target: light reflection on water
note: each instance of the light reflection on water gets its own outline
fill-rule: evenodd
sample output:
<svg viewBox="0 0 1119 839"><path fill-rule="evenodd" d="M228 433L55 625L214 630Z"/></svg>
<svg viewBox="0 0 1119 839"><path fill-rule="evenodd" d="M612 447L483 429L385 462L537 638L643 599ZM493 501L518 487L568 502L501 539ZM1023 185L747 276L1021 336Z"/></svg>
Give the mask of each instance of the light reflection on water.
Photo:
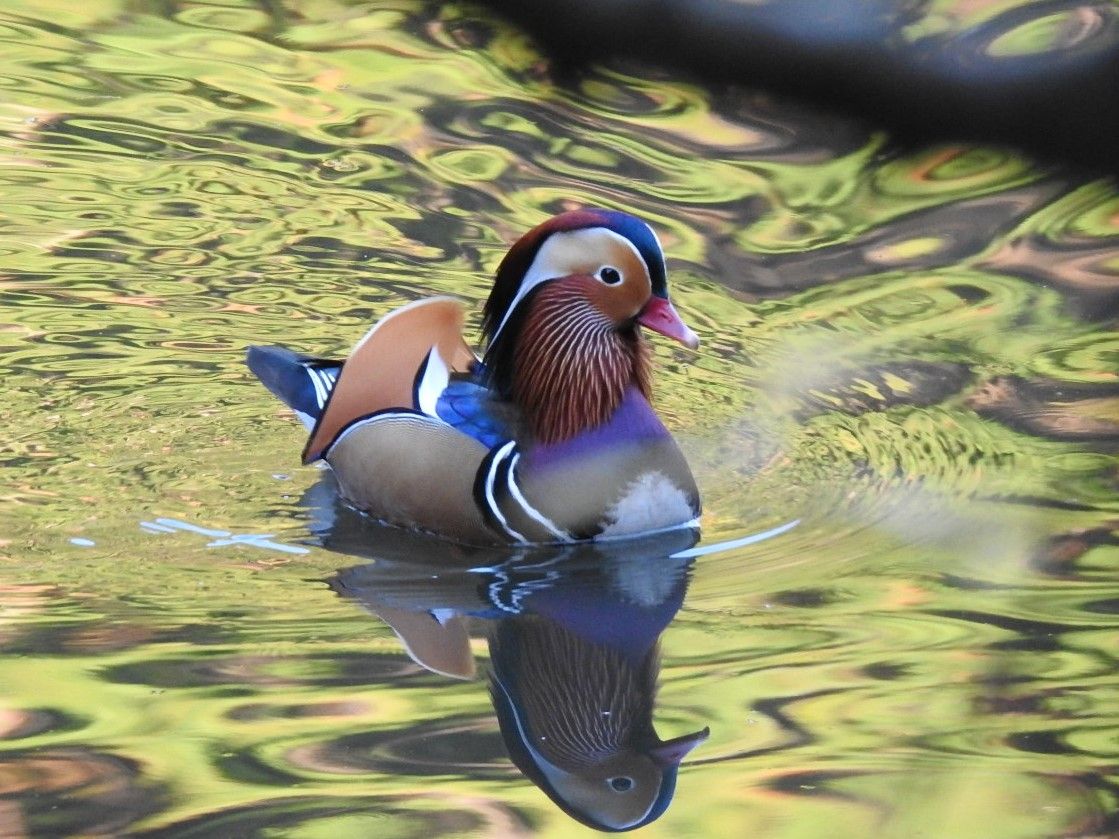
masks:
<svg viewBox="0 0 1119 839"><path fill-rule="evenodd" d="M356 564L306 501L320 475L296 466L301 435L240 365L246 343L278 343L339 355L379 314L415 297L454 292L476 308L508 241L568 203L625 207L650 220L666 245L680 310L705 340L699 354L657 345L657 404L687 449L705 497L704 543L734 538L800 517L803 524L776 540L696 560L683 606L663 636L654 727L664 740L711 726L711 736L686 759L675 802L647 835L772 835L1028 837L1107 835L1115 831L1115 643L1119 393L1113 325L1119 293L1119 196L1112 185L987 147L900 149L865 129L741 91L715 92L598 68L565 89L521 36L474 12L401 3L320 5L277 20L257 9L170 3L161 17L141 4L25 4L1 14L5 96L0 108L0 265L6 485L0 556L0 834L369 835L584 835L509 763L484 683L440 677L409 661L393 632L327 585ZM310 549L306 554L214 543L241 533ZM230 534L226 537L140 526L163 519ZM472 623L469 650L484 665L486 629Z"/></svg>

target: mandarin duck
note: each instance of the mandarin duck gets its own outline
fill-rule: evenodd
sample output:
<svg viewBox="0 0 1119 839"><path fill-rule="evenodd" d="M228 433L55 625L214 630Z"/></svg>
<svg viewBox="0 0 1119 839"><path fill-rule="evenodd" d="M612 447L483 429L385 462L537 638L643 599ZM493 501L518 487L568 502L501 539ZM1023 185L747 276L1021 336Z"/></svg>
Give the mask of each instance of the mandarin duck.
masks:
<svg viewBox="0 0 1119 839"><path fill-rule="evenodd" d="M347 502L378 519L473 544L566 542L627 536L696 525L700 509L698 489L681 451L650 405L651 362L641 325L694 348L699 342L669 301L663 252L650 226L619 211L590 209L565 212L525 233L501 261L483 315L484 355L479 360L462 338L463 310L458 301L442 297L413 302L381 319L343 362L310 357L277 347L249 347L247 365L311 430L303 454L304 464L323 460L334 472Z"/></svg>
<svg viewBox="0 0 1119 839"><path fill-rule="evenodd" d="M515 766L569 816L600 831L628 831L648 824L665 813L674 795L679 764L709 733L707 728L668 740L661 740L653 724L660 635L683 605L692 559L672 559L670 552L695 542L695 531L680 529L650 539L614 540L572 544L475 549L469 569L462 564L467 557L405 531L377 542L376 561L339 571L329 584L341 595L355 600L390 625L414 661L432 672L467 680L476 674L467 621L482 619L489 625L490 691L503 741ZM337 520L326 546L366 554L369 539L342 532L350 527L343 514Z"/></svg>

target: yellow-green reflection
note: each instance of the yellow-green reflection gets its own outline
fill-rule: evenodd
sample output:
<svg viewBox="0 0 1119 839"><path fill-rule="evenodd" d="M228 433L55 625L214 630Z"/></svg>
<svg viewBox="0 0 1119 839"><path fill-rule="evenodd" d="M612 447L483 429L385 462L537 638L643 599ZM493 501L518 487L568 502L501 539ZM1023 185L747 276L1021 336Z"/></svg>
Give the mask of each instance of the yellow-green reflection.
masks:
<svg viewBox="0 0 1119 839"><path fill-rule="evenodd" d="M452 292L477 309L508 242L557 209L585 203L628 209L650 220L666 245L678 307L705 339L700 354L657 345L657 403L687 447L705 496L704 541L730 538L797 517L804 523L778 541L698 561L688 603L665 637L657 725L667 739L710 722L713 736L683 769L680 799L645 835L910 836L934 822L942 835L1004 837L1106 833L1115 804L1113 651L1117 546L1115 320L1119 279L1119 197L1113 184L1054 171L1007 150L950 145L899 151L883 136L743 92L716 97L692 85L599 68L565 88L523 35L469 7L392 3L15 2L0 10L0 356L5 382L0 576L0 835L166 830L175 835L248 835L250 827L305 836L384 835L584 835L506 762L485 691L426 674L406 659L392 634L321 585L340 561L317 546L302 498L319 476L296 465L302 435L241 367L243 345L274 343L341 355L379 315L413 298ZM340 770L319 760L326 744L359 735L412 744L404 762ZM187 530L141 528L160 517L311 549L305 555L234 544ZM979 24L1007 4L931 3L943 31ZM1057 42L1059 21L990 45L1022 52Z"/></svg>

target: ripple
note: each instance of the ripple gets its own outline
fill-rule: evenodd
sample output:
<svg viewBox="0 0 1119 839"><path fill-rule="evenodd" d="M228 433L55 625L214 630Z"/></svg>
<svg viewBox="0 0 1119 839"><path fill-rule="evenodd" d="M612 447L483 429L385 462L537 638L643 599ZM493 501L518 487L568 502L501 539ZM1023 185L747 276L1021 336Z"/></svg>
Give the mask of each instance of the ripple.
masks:
<svg viewBox="0 0 1119 839"><path fill-rule="evenodd" d="M345 775L384 773L424 776L465 775L473 778L506 779L516 776L493 720L488 717L481 720L445 720L414 725L401 730L379 731L346 736L331 741L294 746L284 753L284 762L307 775Z"/></svg>
<svg viewBox="0 0 1119 839"><path fill-rule="evenodd" d="M34 737L49 732L73 731L85 727L89 721L71 717L64 713L48 708L20 709L8 709L0 708L0 740L16 740Z"/></svg>
<svg viewBox="0 0 1119 839"><path fill-rule="evenodd" d="M417 673L417 668L396 655L378 655L354 653L310 658L305 657L237 655L231 656L209 655L201 651L193 657L180 659L155 659L141 663L121 665L105 670L101 676L108 681L126 684L139 684L162 688L187 688L222 685L237 686L316 686L323 687L358 686L368 682Z"/></svg>
<svg viewBox="0 0 1119 839"><path fill-rule="evenodd" d="M1099 5L1094 8L1089 4L1051 3L1048 8L1025 15L1021 9L1010 10L987 26L989 39L984 48L987 54L997 59L1010 59L1041 54L1076 50L1087 51L1106 48L1113 45L1119 37L1119 17L1111 6Z"/></svg>
<svg viewBox="0 0 1119 839"><path fill-rule="evenodd" d="M664 635L658 724L679 733L711 721L712 739L692 755L707 784L685 784L669 816L678 834L803 832L825 822L836 835L916 835L936 823L946 836L1111 835L1114 823L1116 452L1114 315L1119 311L1119 202L1114 183L1042 164L1009 149L960 144L903 147L874 129L739 87L717 90L611 63L569 75L486 11L402 1L386 5L173 4L140 16L80 3L27 8L0 23L5 59L0 110L0 349L9 398L0 411L10 517L0 547L0 680L13 689L0 718L0 832L168 835L338 834L520 835L569 829L534 786L515 779L479 683L448 685L409 662L388 631L323 587L338 561L314 544L297 558L138 529L158 516L305 543L312 515L297 500L316 475L297 466L301 430L250 380L240 358L247 343L284 344L323 357L343 354L381 314L437 292L462 297L472 326L507 243L551 213L584 203L631 210L650 220L668 251L674 301L705 338L700 354L656 344L657 406L684 444L704 492L706 544L801 519L781 538L698 560L684 611ZM1116 29L1109 4L940 4L904 32L920 49L954 39L984 67L1007 68L1032 51L1106 49Z"/></svg>
<svg viewBox="0 0 1119 839"><path fill-rule="evenodd" d="M34 752L7 751L0 755L0 795L17 799L15 818L37 834L61 835L81 832L118 833L166 805L166 793L148 781L140 781L139 767L132 761L83 749L56 749L39 749Z"/></svg>
<svg viewBox="0 0 1119 839"><path fill-rule="evenodd" d="M519 810L491 797L455 795L444 792L436 794L417 791L407 796L332 796L288 797L266 802L222 809L178 821L166 826L138 832L137 836L182 839L220 835L240 836L257 835L276 831L365 833L381 831L387 823L406 834L436 837L480 833L484 835L517 835L530 832L531 826Z"/></svg>
<svg viewBox="0 0 1119 839"><path fill-rule="evenodd" d="M1025 432L1057 440L1119 440L1119 423L1108 418L1119 404L1119 382L1086 387L1081 383L1037 380L1028 382L1016 377L998 377L984 385L969 397L969 405L981 415L992 417Z"/></svg>

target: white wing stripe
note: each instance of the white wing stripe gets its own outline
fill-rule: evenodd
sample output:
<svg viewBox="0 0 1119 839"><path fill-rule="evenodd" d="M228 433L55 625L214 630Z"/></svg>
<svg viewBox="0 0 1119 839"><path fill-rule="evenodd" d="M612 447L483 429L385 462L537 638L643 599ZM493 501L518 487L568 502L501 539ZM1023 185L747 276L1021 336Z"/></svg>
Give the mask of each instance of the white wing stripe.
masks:
<svg viewBox="0 0 1119 839"><path fill-rule="evenodd" d="M313 368L307 367L306 370L311 380L316 392L316 400L319 408L321 409L327 400L328 389L325 388L319 376L319 372Z"/></svg>
<svg viewBox="0 0 1119 839"><path fill-rule="evenodd" d="M428 355L423 375L418 385L416 394L417 406L420 411L431 416L437 416L437 403L440 396L449 384L450 370L439 353L437 345L433 345Z"/></svg>

